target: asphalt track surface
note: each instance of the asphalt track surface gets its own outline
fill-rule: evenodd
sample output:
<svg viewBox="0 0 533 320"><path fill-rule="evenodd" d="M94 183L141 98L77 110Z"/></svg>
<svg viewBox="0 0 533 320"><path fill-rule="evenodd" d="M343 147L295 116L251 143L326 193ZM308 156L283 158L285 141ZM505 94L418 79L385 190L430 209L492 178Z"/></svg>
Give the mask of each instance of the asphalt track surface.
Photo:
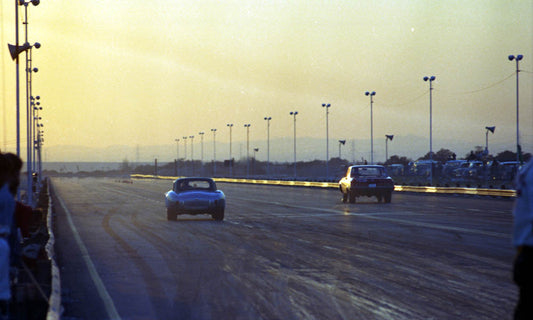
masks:
<svg viewBox="0 0 533 320"><path fill-rule="evenodd" d="M513 200L395 193L391 204L379 204L372 198L358 198L357 204L343 204L338 190L232 184L218 184L227 196L226 216L224 222L216 222L209 216L179 216L178 221L167 221L163 195L171 186L171 180L134 180L131 184L108 179L53 178L57 258L61 271L64 319L404 319L510 319L518 296L511 274L514 252L511 243Z"/></svg>

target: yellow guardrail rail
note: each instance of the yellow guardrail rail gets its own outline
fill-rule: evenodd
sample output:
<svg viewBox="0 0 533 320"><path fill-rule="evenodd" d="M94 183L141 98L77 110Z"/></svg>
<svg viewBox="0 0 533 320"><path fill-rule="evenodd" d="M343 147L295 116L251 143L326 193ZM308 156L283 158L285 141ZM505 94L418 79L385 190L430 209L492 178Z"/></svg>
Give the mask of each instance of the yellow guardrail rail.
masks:
<svg viewBox="0 0 533 320"><path fill-rule="evenodd" d="M474 195L500 197L516 197L516 191L511 189L499 189L477 188L455 187L435 187L413 186L408 186L396 185L394 190L400 192L434 193L437 194L453 194ZM326 188L338 189L338 183L324 182L294 181L274 180L252 179L220 178L213 178L217 182L233 183L256 184L268 185L287 186ZM135 179L153 179L174 180L180 177L133 174L131 177Z"/></svg>
<svg viewBox="0 0 533 320"><path fill-rule="evenodd" d="M434 187L412 186L405 186L395 185L395 191L414 192L428 193L449 194L454 194L477 195L483 196L506 197L516 197L516 191L509 189L499 189L477 188L455 187Z"/></svg>

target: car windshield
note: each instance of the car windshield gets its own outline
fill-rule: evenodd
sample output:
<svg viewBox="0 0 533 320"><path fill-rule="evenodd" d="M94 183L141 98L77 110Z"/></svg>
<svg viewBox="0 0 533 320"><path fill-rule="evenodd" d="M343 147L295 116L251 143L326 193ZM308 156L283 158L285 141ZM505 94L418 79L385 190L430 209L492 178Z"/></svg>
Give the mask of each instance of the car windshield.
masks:
<svg viewBox="0 0 533 320"><path fill-rule="evenodd" d="M352 168L351 175L352 177L361 176L383 176L384 172L383 168L377 167L354 167L356 168Z"/></svg>
<svg viewBox="0 0 533 320"><path fill-rule="evenodd" d="M178 192L190 191L199 190L207 191L211 191L215 189L214 184L212 183L208 180L181 180L183 181L178 181L176 188Z"/></svg>

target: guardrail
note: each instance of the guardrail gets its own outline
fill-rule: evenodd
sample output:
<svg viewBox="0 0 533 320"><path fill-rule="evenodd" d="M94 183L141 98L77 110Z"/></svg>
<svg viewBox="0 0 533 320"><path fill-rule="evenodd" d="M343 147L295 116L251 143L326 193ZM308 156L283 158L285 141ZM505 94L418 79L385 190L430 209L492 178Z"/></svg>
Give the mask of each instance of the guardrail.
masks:
<svg viewBox="0 0 533 320"><path fill-rule="evenodd" d="M55 248L55 236L53 231L54 227L53 224L52 193L50 180L47 179L48 200L47 223L47 227L49 236L49 240L46 246L46 251L51 263L51 291L49 299L49 306L46 319L49 320L60 320L62 311L61 298L61 288L60 271L56 261Z"/></svg>
<svg viewBox="0 0 533 320"><path fill-rule="evenodd" d="M516 197L516 191L511 189L498 189L455 187L433 187L396 185L394 191L403 192L428 193L441 194L475 195L480 196L505 197ZM254 184L286 186L308 187L321 188L331 188L338 189L338 183L324 182L294 181L274 180L252 179L219 178L213 178L217 182L233 183ZM133 174L131 177L135 179L153 179L174 180L180 177Z"/></svg>

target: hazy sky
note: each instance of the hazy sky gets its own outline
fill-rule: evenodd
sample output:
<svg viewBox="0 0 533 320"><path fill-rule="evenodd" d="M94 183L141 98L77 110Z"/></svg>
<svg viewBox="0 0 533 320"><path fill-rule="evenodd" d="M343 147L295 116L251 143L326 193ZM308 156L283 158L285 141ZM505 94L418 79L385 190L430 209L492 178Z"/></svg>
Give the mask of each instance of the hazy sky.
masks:
<svg viewBox="0 0 533 320"><path fill-rule="evenodd" d="M233 141L246 141L245 123L250 123L250 140L266 141L266 116L271 116L271 139L293 137L293 121L288 112L298 110L297 125L298 137L325 138L325 111L321 104L330 102L329 127L330 139L366 140L370 137L370 102L364 91L374 91L374 141L383 144L384 134L395 134L394 153L411 157L423 155L402 153L402 146L421 143L429 152L429 84L421 79L435 74L433 97L433 149L450 148L460 154L485 143L485 126L496 126L496 133L489 138L496 152L516 149L516 64L506 59L509 54L524 54L520 65L520 118L521 141L525 152L533 152L533 1L470 0L466 1L227 1L102 1L43 0L37 8L29 4L29 40L43 44L33 55L34 65L40 69L34 76L33 93L42 97L46 149L70 144L85 147L175 145L174 139L206 132L206 139L212 140L211 128L218 128L217 141L228 144L229 138L227 123L233 123ZM0 0L1 28L0 64L1 116L0 148L15 151L15 63L11 60L6 43L14 43L14 1ZM292 160L292 144L287 143L278 159ZM370 146L365 143L356 148L368 157ZM24 82L24 67L21 63L21 86ZM52 160L60 160L52 154L47 155ZM337 154L332 144L330 154ZM20 8L21 23L24 10ZM117 155L118 162L125 156Z"/></svg>

